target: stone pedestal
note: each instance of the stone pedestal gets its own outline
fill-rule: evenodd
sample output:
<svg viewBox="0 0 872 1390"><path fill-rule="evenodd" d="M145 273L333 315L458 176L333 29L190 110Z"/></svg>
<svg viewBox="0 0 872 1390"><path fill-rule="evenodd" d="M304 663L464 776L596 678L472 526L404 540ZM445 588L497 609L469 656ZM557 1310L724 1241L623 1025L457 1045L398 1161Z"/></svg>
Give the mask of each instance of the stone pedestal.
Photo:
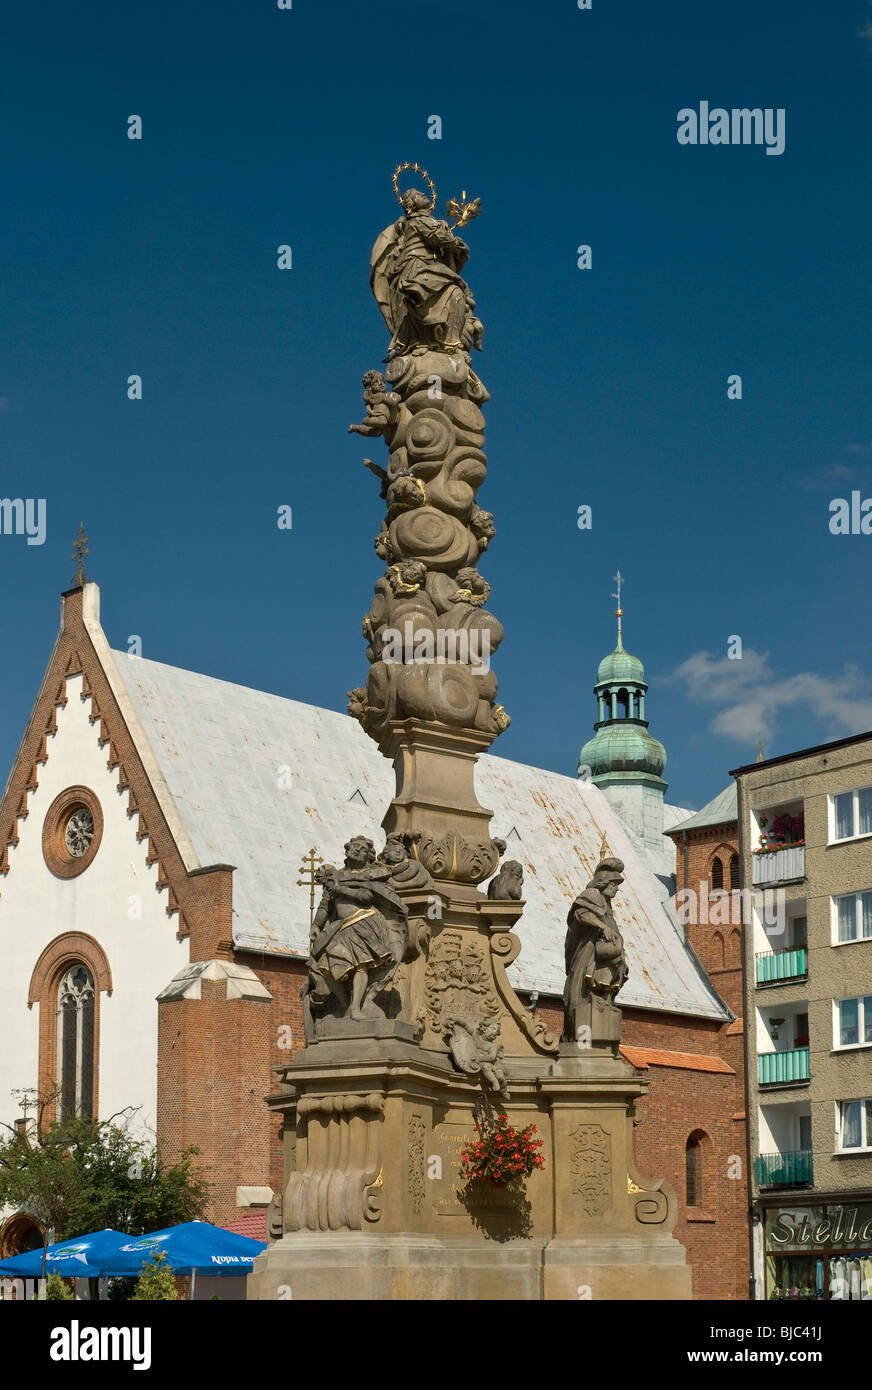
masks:
<svg viewBox="0 0 872 1390"><path fill-rule="evenodd" d="M524 1056L506 1059L512 1097L505 1107L510 1123L519 1128L533 1122L544 1142L545 1165L519 1191L459 1180L460 1149L472 1138L482 1090L453 1071L448 1056L398 1037L357 1038L355 1062L340 1059L348 1040L318 1042L281 1070L282 1090L270 1103L283 1117L287 1157L281 1220L276 1222L276 1239L255 1262L249 1285L249 1298L488 1300L690 1298L691 1280L682 1249L671 1233L677 1215L674 1195L663 1183L647 1181L636 1169L632 1149L633 1109L647 1083L620 1059L608 1055L566 1056L534 1064Z"/></svg>

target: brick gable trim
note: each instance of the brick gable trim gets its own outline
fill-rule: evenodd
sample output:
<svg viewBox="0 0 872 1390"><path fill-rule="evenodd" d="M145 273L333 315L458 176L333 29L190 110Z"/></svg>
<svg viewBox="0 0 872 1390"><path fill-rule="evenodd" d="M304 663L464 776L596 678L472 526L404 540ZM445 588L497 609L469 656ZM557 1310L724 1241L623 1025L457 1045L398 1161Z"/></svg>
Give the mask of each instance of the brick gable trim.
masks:
<svg viewBox="0 0 872 1390"><path fill-rule="evenodd" d="M41 1001L53 977L61 974L61 969L75 960L82 960L90 969L98 993L106 992L111 995L113 988L111 969L108 958L97 940L88 934L80 932L69 932L57 937L46 946L38 959L32 975L28 992L28 1008Z"/></svg>
<svg viewBox="0 0 872 1390"><path fill-rule="evenodd" d="M94 583L62 594L61 629L0 804L0 880L14 868L14 850L19 842L18 823L29 815L29 796L39 785L39 769L50 757L50 739L58 730L57 710L68 703L67 680L82 675L81 700L90 702L89 720L96 728L97 743L107 751L107 767L118 774L117 794L127 793L127 816L136 820L136 838L147 841L147 864L157 864L157 891L166 893L166 916L177 916L177 938L189 937L191 959L232 958L232 866L201 866L141 730L132 733L134 715L121 711L122 686L99 621L99 590Z"/></svg>

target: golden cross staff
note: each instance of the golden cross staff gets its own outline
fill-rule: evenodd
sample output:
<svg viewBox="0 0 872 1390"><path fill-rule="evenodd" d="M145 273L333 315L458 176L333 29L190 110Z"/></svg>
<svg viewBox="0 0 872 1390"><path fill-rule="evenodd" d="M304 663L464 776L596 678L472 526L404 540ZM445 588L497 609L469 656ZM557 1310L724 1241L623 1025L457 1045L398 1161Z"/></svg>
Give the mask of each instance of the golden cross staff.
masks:
<svg viewBox="0 0 872 1390"><path fill-rule="evenodd" d="M601 863L606 857L610 857L610 853L605 832L603 832L601 842L599 859Z"/></svg>
<svg viewBox="0 0 872 1390"><path fill-rule="evenodd" d="M310 903L309 907L310 917L310 928L314 917L316 889L315 871L316 865L324 862L322 858L317 856L315 847L312 847L307 855L303 857L303 861L298 870L305 876L297 881L297 886L309 886L310 892Z"/></svg>

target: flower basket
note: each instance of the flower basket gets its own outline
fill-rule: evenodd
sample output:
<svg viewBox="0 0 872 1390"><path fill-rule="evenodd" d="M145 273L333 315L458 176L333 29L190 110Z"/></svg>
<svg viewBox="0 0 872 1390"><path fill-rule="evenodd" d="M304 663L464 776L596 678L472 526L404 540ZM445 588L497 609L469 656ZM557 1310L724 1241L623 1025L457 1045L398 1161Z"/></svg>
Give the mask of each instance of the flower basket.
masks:
<svg viewBox="0 0 872 1390"><path fill-rule="evenodd" d="M543 1146L543 1141L534 1137L537 1125L532 1124L519 1131L510 1125L505 1114L499 1114L495 1119L475 1124L476 1138L461 1150L460 1177L470 1181L485 1181L496 1187L506 1187L517 1182L522 1182L536 1170L544 1168L544 1156L539 1152Z"/></svg>

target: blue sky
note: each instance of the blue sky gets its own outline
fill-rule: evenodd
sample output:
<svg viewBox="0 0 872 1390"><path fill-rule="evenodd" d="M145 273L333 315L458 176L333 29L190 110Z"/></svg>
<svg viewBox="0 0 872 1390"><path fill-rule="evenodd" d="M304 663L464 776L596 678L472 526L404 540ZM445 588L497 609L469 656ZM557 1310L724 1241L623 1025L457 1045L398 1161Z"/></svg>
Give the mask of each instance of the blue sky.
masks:
<svg viewBox="0 0 872 1390"><path fill-rule="evenodd" d="M754 759L758 735L771 755L872 727L869 584L872 537L829 533L829 500L872 491L869 130L872 111L872 9L867 3L700 6L698 0L511 3L296 1L288 12L266 1L73 7L53 1L6 12L0 108L4 213L0 227L0 496L47 499L46 543L0 534L0 768L8 770L51 649L76 526L85 520L107 633L116 647L139 634L144 656L337 709L367 670L359 624L381 569L371 545L382 515L376 484L360 465L368 443L345 432L361 416L360 376L384 357L387 335L367 285L370 245L397 213L389 178L397 161L418 159L436 178L440 204L463 188L483 199L467 273L487 334L476 366L488 388L488 477L478 501L496 515L497 535L481 565L508 635L494 660L512 725L493 751L570 774L593 724L595 665L614 644L612 574L625 574L625 643L647 666L651 729L668 747L669 799L700 806L726 783L729 768ZM785 108L786 149L678 145L676 113L699 104ZM293 246L293 270L276 269L276 247ZM743 400L727 400L729 374L742 374ZM292 505L293 530L278 531L275 510ZM143 140L127 140L128 115L143 117ZM743 661L726 661L729 636L742 637ZM142 375L143 400L126 399L130 374ZM592 270L576 268L580 243L592 245ZM593 507L592 530L577 529L579 505ZM429 115L442 116L442 140L427 139Z"/></svg>

